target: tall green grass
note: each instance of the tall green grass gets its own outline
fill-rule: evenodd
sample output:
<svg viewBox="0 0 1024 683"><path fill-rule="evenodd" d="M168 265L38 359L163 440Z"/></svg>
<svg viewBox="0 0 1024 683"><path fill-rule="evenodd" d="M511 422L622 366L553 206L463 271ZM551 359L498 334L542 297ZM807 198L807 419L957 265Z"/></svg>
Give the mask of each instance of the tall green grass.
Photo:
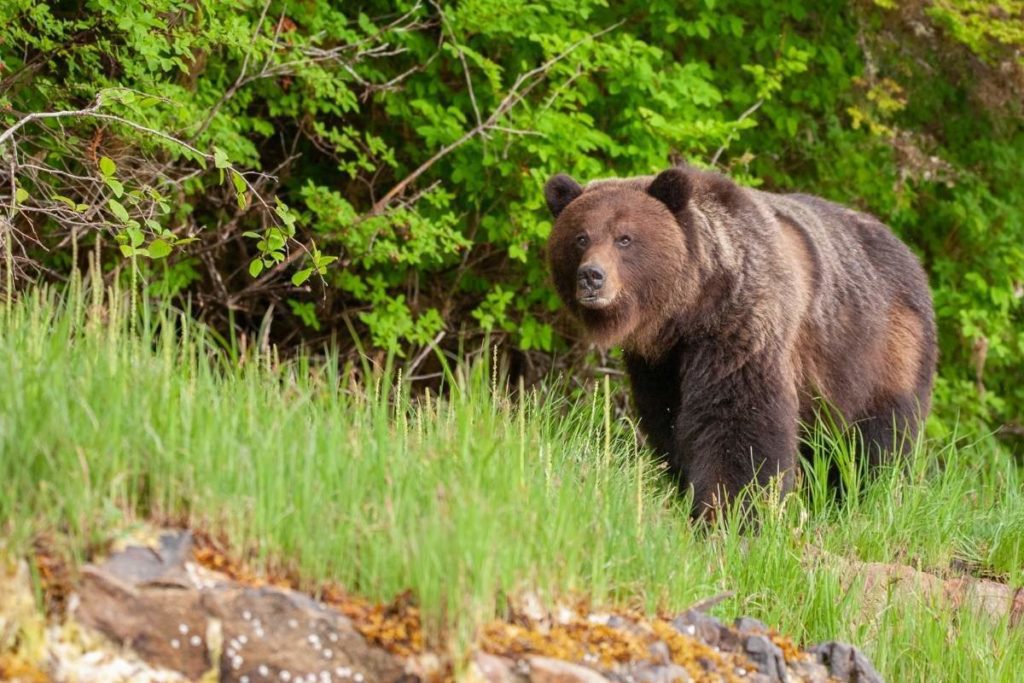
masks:
<svg viewBox="0 0 1024 683"><path fill-rule="evenodd" d="M631 603L649 610L676 610L725 590L736 594L715 610L724 617L750 613L806 642L837 638L860 644L892 680L1012 681L1019 674L1024 631L905 596L895 597L885 609L867 614L835 556L907 564L944 574L955 556L1018 585L1024 582L1024 478L1014 460L984 441L972 446L921 444L911 467L886 470L840 500L821 482L826 461L843 457L844 442L820 431L812 440L819 456L808 466L800 494L780 502L767 495L757 502L762 520L755 534L727 520L707 531L693 530L686 508L642 449L629 421L612 419L610 387L599 382L588 395L572 398L555 383L509 398L486 359L448 368L449 393L411 399L399 368L342 365L330 356L279 362L272 353L238 353L173 311L148 309L129 317L123 294L74 286L66 297L38 289L0 312L0 519L9 553L27 552L34 534L57 531L80 558L87 547L142 519L180 519L222 533L256 559L295 570L312 586L325 579L380 600L410 588L420 601L432 635L465 644L478 623L501 613L507 593L525 587L551 597L571 592L589 594L597 603Z"/></svg>

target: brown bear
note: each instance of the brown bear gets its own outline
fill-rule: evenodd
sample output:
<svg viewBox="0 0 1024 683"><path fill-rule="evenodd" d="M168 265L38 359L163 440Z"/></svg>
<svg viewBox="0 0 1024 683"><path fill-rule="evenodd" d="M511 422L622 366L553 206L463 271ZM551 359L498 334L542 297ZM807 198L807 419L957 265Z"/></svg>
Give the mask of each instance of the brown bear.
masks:
<svg viewBox="0 0 1024 683"><path fill-rule="evenodd" d="M875 218L816 197L799 194L775 194L739 186L725 176L692 168L672 168L655 176L597 181L583 187L567 175L557 174L545 185L545 199L555 221L547 247L556 291L595 343L603 347L622 345L642 430L681 486L693 488L695 515L702 515L735 496L754 479L762 485L779 475L784 491L792 488L799 445L799 424L812 425L823 402L859 431L869 462L875 465L913 440L929 409L937 353L934 314L926 275L912 252Z"/></svg>

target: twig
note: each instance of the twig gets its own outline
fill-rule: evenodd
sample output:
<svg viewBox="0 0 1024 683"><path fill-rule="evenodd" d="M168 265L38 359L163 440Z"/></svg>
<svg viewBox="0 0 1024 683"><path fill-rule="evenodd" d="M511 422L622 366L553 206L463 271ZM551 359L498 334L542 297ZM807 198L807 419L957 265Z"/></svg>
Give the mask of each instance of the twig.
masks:
<svg viewBox="0 0 1024 683"><path fill-rule="evenodd" d="M551 68L585 43L598 38L622 25L622 20L598 32L589 35L570 45L567 49L535 68L518 76L516 80L504 98L492 112L486 120L467 131L455 141L444 146L435 154L397 184L372 206L370 215L380 214L397 195L404 191L406 187L422 175L441 159L471 139L493 126L510 110L517 104L540 82Z"/></svg>
<svg viewBox="0 0 1024 683"><path fill-rule="evenodd" d="M736 126L737 125L756 112L761 107L764 102L764 98L761 98L741 114L735 122ZM711 166L715 166L727 146L735 137L735 130L728 135L726 139L716 152L710 162Z"/></svg>
<svg viewBox="0 0 1024 683"><path fill-rule="evenodd" d="M452 44L458 55L460 61L462 65L468 92L478 127L483 123L475 95L468 65L463 50L459 44L456 36L450 25L444 12L440 6L435 0L429 0L430 4L434 7L440 18L442 27L451 36Z"/></svg>
<svg viewBox="0 0 1024 683"><path fill-rule="evenodd" d="M248 66L253 50L258 39L267 13L272 0L266 0L257 23L251 40L246 52L240 72L234 83L224 93L212 107L196 132L191 136L192 140L198 138L209 126L221 107L247 82L245 79ZM275 36L275 45L277 36L277 30ZM278 21L278 31L280 26Z"/></svg>
<svg viewBox="0 0 1024 683"><path fill-rule="evenodd" d="M446 330L441 330L420 352L413 360L405 372L411 376L426 357L428 353L436 347L444 337L446 334Z"/></svg>
<svg viewBox="0 0 1024 683"><path fill-rule="evenodd" d="M722 602L733 597L736 595L734 591L726 591L719 594L699 601L691 606L687 609L699 612L706 612L713 607Z"/></svg>

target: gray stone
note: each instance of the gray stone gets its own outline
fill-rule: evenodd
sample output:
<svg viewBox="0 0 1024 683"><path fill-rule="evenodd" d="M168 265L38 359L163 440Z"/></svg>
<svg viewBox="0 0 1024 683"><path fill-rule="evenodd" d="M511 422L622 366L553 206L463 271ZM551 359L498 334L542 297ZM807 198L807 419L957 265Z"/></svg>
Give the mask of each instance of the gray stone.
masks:
<svg viewBox="0 0 1024 683"><path fill-rule="evenodd" d="M295 681L308 678L382 682L408 680L402 663L388 652L367 642L347 617L295 591L267 587L251 588L226 579L199 580L190 573L191 541L187 533L163 536L157 548L132 547L117 553L101 565L84 567L79 606L73 617L133 651L149 664L180 672L193 681L213 671L226 683L274 678Z"/></svg>
<svg viewBox="0 0 1024 683"><path fill-rule="evenodd" d="M734 628L742 633L767 633L769 629L766 624L757 619L746 616L735 619L734 624Z"/></svg>
<svg viewBox="0 0 1024 683"><path fill-rule="evenodd" d="M319 680L325 672L335 678L360 677L365 681L397 681L403 678L404 668L392 654L369 644L346 617L296 592L274 588L219 587L203 591L202 604L206 614L221 621L224 645L219 662L220 680L231 682L246 677L250 681L258 680L263 670L278 676L283 671L289 672L294 680L311 674Z"/></svg>
<svg viewBox="0 0 1024 683"><path fill-rule="evenodd" d="M693 680L686 669L676 664L667 664L663 665L641 665L631 668L628 673L626 679L635 683L689 683Z"/></svg>
<svg viewBox="0 0 1024 683"><path fill-rule="evenodd" d="M529 671L529 683L610 683L608 679L590 668L567 662L546 657L530 656L527 660Z"/></svg>
<svg viewBox="0 0 1024 683"><path fill-rule="evenodd" d="M785 659L783 653L768 637L761 635L750 635L744 640L743 647L748 659L758 667L758 671L772 681L788 682Z"/></svg>
<svg viewBox="0 0 1024 683"><path fill-rule="evenodd" d="M514 663L507 658L478 651L473 656L469 681L478 681L482 683L515 683L522 680L514 671Z"/></svg>
<svg viewBox="0 0 1024 683"><path fill-rule="evenodd" d="M829 674L827 669L820 663L813 661L801 661L792 663L789 666L790 671L803 683L829 683Z"/></svg>
<svg viewBox="0 0 1024 683"><path fill-rule="evenodd" d="M693 679L688 671L676 664L672 664L661 667L645 667L638 669L633 672L633 680L637 683L690 683Z"/></svg>
<svg viewBox="0 0 1024 683"><path fill-rule="evenodd" d="M160 534L157 547L145 547L133 545L111 555L103 565L104 572L122 581L135 585L160 585L172 587L187 588L192 587L192 582L185 568L186 563L192 560L193 554L192 534L184 531L171 531Z"/></svg>
<svg viewBox="0 0 1024 683"><path fill-rule="evenodd" d="M718 619L703 612L692 610L688 610L675 618L671 623L674 628L682 634L699 640L710 646L730 650L735 649L739 642L735 634Z"/></svg>
<svg viewBox="0 0 1024 683"><path fill-rule="evenodd" d="M627 628L634 628L635 624L619 615L613 614L608 617L607 624L609 627L622 629Z"/></svg>
<svg viewBox="0 0 1024 683"><path fill-rule="evenodd" d="M883 683L883 679L873 666L868 658L857 648L851 645L834 641L829 641L809 648L808 652L817 657L818 662L827 668L829 675L842 683Z"/></svg>
<svg viewBox="0 0 1024 683"><path fill-rule="evenodd" d="M662 641L658 641L649 646L649 652L652 663L659 665L667 665L672 662L672 658L670 649L666 643Z"/></svg>
<svg viewBox="0 0 1024 683"><path fill-rule="evenodd" d="M98 567L88 566L83 569L79 606L74 615L79 622L100 632L132 650L142 659L152 665L180 672L190 679L199 679L211 666L206 641L207 624L198 590L172 586L140 586L122 580Z"/></svg>

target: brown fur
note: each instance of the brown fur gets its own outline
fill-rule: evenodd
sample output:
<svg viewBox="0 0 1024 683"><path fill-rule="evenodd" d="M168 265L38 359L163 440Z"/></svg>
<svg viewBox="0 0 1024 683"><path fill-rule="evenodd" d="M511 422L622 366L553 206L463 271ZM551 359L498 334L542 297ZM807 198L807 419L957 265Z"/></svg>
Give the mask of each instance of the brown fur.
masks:
<svg viewBox="0 0 1024 683"><path fill-rule="evenodd" d="M557 291L597 344L623 346L643 429L681 483L694 489L698 511L720 496L731 497L753 479L763 483L780 474L785 486L791 481L798 447L797 420L813 421L822 399L862 432L871 462L880 462L900 436L913 437L929 407L936 352L934 318L925 275L911 252L874 218L810 196L772 194L739 187L726 177L690 169L671 169L658 176L600 181L583 188L566 176L555 176L544 191L556 220L549 243L549 259ZM581 277L581 266L599 269L600 283Z"/></svg>
<svg viewBox="0 0 1024 683"><path fill-rule="evenodd" d="M889 323L883 353L876 359L883 382L882 386L893 394L908 394L913 393L920 364L921 349L924 336L921 320L909 309L901 305L896 305L889 311Z"/></svg>

